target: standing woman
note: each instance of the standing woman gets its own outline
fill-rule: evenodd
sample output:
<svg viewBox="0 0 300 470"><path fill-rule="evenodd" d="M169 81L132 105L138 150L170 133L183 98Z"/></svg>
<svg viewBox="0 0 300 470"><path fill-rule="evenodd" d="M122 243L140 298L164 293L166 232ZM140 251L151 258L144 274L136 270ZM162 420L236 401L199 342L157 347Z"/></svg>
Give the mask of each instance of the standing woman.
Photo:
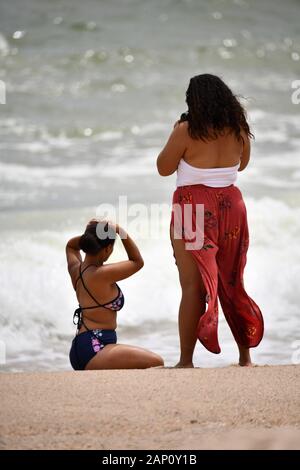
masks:
<svg viewBox="0 0 300 470"><path fill-rule="evenodd" d="M142 348L117 343L116 329L117 325L117 314L122 308L124 304L124 296L117 282L133 275L143 267L143 259L136 244L126 232L117 225L110 224L93 219L88 224L83 235L70 239L66 246L66 253L69 273L79 304L79 308L75 310L73 322L77 325L77 333L72 342L70 353L70 360L72 367L76 370L111 369L141 369L160 366L164 364L163 360L159 355ZM127 260L111 263L106 263L112 253L116 236L122 231L122 242L128 256ZM86 253L82 262L80 250Z"/></svg>
<svg viewBox="0 0 300 470"><path fill-rule="evenodd" d="M228 87L219 77L207 73L191 78L186 94L187 112L177 121L167 143L157 158L157 168L161 176L168 176L177 171L177 188L173 196L173 204L179 205L183 214L185 204L191 204L192 210L193 228L195 224L196 204L204 204L204 240L202 248L187 250L186 245L188 238L184 231L184 221L179 221L182 225L180 236L174 232L174 205L171 219L170 234L182 290L182 297L179 310L179 330L181 354L177 367L193 367L193 354L197 338L211 353L221 353L218 341L218 296L223 311L239 349L239 365L244 366L252 366L249 349L258 345L263 337L264 326L261 310L246 292L243 277L249 241L246 207L240 190L235 184L237 172L245 170L250 158L250 138L252 137L243 108L236 97Z"/></svg>

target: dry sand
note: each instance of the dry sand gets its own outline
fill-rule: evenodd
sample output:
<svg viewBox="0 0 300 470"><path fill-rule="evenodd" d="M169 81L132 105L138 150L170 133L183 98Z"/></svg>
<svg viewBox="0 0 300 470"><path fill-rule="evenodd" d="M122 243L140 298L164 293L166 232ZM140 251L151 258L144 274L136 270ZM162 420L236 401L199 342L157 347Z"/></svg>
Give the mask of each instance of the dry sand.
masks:
<svg viewBox="0 0 300 470"><path fill-rule="evenodd" d="M1 408L0 421L0 448L7 449L300 449L300 365L242 368L234 366L216 369L168 369L42 373L3 373L0 377Z"/></svg>

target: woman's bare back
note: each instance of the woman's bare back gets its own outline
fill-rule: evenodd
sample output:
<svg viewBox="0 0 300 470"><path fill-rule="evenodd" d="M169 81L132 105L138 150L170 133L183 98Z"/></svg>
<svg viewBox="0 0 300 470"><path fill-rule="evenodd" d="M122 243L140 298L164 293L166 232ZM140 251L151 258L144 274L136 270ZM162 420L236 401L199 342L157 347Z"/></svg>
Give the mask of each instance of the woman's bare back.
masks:
<svg viewBox="0 0 300 470"><path fill-rule="evenodd" d="M200 139L196 140L191 138L188 133L188 126L187 122L180 124L185 126L186 136L186 149L183 156L184 160L189 164L195 167L202 168L206 168L229 167L237 165L240 162L243 149L243 142L241 138L240 142L233 133L226 130L215 139L204 141Z"/></svg>
<svg viewBox="0 0 300 470"><path fill-rule="evenodd" d="M189 164L195 167L202 168L216 168L231 167L240 164L237 171L243 171L249 163L250 155L250 140L244 130L240 130L241 140L237 139L234 134L224 130L216 139L206 141L190 138L188 131L188 124L185 120L184 122L177 122L167 142L157 158L157 168L161 176L168 176L172 174L177 170L179 163L182 158Z"/></svg>
<svg viewBox="0 0 300 470"><path fill-rule="evenodd" d="M112 285L111 283L99 282L99 275L95 275L96 271L100 271L101 269L92 266L83 273L83 278L85 283L89 290L99 303L105 304L115 298L118 292L116 285ZM117 326L117 315L115 311L103 307L99 307L90 311L86 310L84 314L85 322L89 328L110 329L115 329ZM80 266L71 275L73 286L75 287L76 280L78 280L76 287L76 294L79 304L84 307L96 306L96 304L84 287L81 280L78 277ZM84 327L80 330L84 331Z"/></svg>

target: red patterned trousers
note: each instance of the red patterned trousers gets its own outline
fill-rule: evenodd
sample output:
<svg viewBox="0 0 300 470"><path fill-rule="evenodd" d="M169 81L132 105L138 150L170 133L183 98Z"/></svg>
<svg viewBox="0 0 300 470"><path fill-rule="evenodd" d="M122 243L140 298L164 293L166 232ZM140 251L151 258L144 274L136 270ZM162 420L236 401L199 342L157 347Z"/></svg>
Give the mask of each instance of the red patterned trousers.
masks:
<svg viewBox="0 0 300 470"><path fill-rule="evenodd" d="M205 313L199 316L197 335L201 343L210 351L214 353L220 353L220 348L218 340L218 297L223 311L235 339L238 344L247 348L257 347L263 337L264 325L261 310L246 292L243 280L243 274L246 263L249 244L249 236L246 207L241 192L238 187L233 184L227 187L211 187L200 184L180 187L174 192L171 224L174 225L174 204L181 208L183 214L185 204L190 204L192 210L193 226L196 227L196 204L204 204L204 242L200 248L192 249L191 252L196 262L207 293L206 298L207 305ZM182 236L185 242L189 241L182 229ZM184 228L184 216L182 216L182 223Z"/></svg>

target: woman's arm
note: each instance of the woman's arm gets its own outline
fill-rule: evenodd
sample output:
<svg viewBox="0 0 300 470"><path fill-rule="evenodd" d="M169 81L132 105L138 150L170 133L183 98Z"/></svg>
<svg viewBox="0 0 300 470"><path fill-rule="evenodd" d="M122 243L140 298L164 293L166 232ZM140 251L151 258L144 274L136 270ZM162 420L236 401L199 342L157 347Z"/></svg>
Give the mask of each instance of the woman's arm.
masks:
<svg viewBox="0 0 300 470"><path fill-rule="evenodd" d="M144 263L143 259L137 246L131 237L122 229L117 225L113 227L119 235L122 230L121 236L122 235L121 239L124 247L127 253L128 259L127 261L120 262L108 264L103 265L99 270L99 277L104 278L108 281L112 283L129 277L138 271L143 267Z"/></svg>
<svg viewBox="0 0 300 470"><path fill-rule="evenodd" d="M241 163L239 168L238 171L242 171L246 168L248 164L250 159L250 155L251 149L250 140L248 136L245 132L246 131L242 131L241 134L241 135L243 142L243 149L241 157Z"/></svg>
<svg viewBox="0 0 300 470"><path fill-rule="evenodd" d="M79 246L79 243L81 236L77 236L69 240L66 246L66 254L68 266L68 271L72 270L77 265L82 262L82 259ZM92 218L88 223L86 227L87 228L88 228L90 224L100 221L98 219Z"/></svg>
<svg viewBox="0 0 300 470"><path fill-rule="evenodd" d="M79 241L81 237L82 236L76 236L78 237L74 237L69 240L66 246L66 253L68 268L69 273L70 273L72 269L80 263L82 262L81 253L80 255Z"/></svg>
<svg viewBox="0 0 300 470"><path fill-rule="evenodd" d="M168 176L174 173L177 169L180 160L183 156L186 149L187 143L187 130L186 132L187 123L177 121L173 129L165 146L158 156L157 161L157 167L158 171L161 176Z"/></svg>

